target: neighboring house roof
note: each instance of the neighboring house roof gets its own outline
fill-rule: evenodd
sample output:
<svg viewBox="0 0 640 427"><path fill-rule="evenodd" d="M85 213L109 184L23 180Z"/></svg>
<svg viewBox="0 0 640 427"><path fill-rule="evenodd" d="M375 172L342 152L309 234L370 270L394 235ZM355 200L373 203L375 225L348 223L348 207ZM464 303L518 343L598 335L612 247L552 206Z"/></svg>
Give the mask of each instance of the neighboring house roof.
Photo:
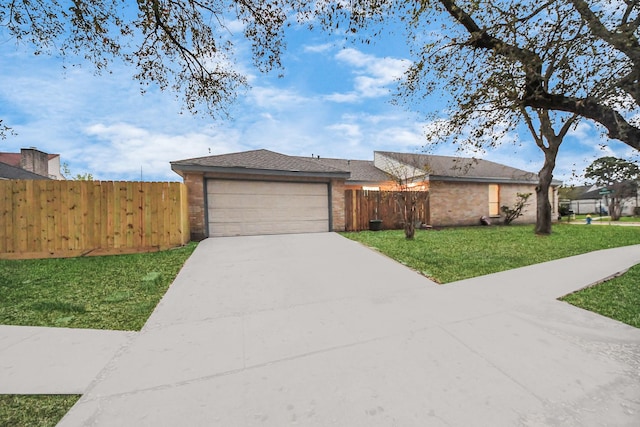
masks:
<svg viewBox="0 0 640 427"><path fill-rule="evenodd" d="M46 180L50 178L30 172L3 162L0 162L0 179L7 179L36 180Z"/></svg>
<svg viewBox="0 0 640 427"><path fill-rule="evenodd" d="M588 185L589 186L574 187L577 189L582 190L575 193L577 194L571 200L598 200L602 199L605 195L600 193L601 190L606 189L612 190L611 187L604 186ZM631 185L636 185L631 181L626 181L622 184Z"/></svg>
<svg viewBox="0 0 640 427"><path fill-rule="evenodd" d="M416 169L424 170L424 174L429 180L452 181L467 181L505 183L538 183L538 174L481 159L419 154L376 151L381 155ZM561 181L553 181L552 185L560 185Z"/></svg>
<svg viewBox="0 0 640 427"><path fill-rule="evenodd" d="M11 165L11 166L20 167L21 163L21 153L0 152L0 162ZM47 154L48 161L60 156L59 154L58 154Z"/></svg>
<svg viewBox="0 0 640 427"><path fill-rule="evenodd" d="M572 200L577 200L586 199L599 198L602 196L598 195L599 187L592 185L585 185L581 186L576 186L568 187L563 191L568 192L566 198ZM597 195L594 197L592 196Z"/></svg>
<svg viewBox="0 0 640 427"><path fill-rule="evenodd" d="M267 150L262 149L243 152L195 158L171 162L171 169L179 173L184 171L219 172L253 174L299 176L349 178L349 172L335 168L313 160L285 155Z"/></svg>
<svg viewBox="0 0 640 427"><path fill-rule="evenodd" d="M378 183L392 180L391 177L385 172L375 167L373 161L361 160L336 159L332 158L318 158L296 157L296 158L319 163L337 169L350 172L350 176L347 182L357 183Z"/></svg>

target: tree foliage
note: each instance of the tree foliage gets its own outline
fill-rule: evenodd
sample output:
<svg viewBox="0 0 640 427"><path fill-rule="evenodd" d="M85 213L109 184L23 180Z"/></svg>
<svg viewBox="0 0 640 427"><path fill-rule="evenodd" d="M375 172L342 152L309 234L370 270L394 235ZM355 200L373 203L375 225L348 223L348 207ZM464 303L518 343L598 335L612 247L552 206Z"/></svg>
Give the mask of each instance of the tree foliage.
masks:
<svg viewBox="0 0 640 427"><path fill-rule="evenodd" d="M585 178L594 180L596 185L601 186L610 191L606 196L608 200L609 210L612 220L618 220L621 215L625 199L636 196L637 192L637 181L640 176L640 169L636 163L614 157L608 156L596 160L585 169Z"/></svg>
<svg viewBox="0 0 640 427"><path fill-rule="evenodd" d="M640 169L637 163L610 156L606 156L596 160L586 168L585 173L586 178L594 181L596 185L607 187L625 181L633 181L637 180L640 174Z"/></svg>
<svg viewBox="0 0 640 427"><path fill-rule="evenodd" d="M234 67L233 49L237 41L229 27L238 20L242 25L244 36L252 42L255 64L264 72L280 66L280 56L284 46L283 29L286 24L285 2L280 0L141 0L134 2L123 0L68 1L23 1L14 0L0 2L0 35L25 45L36 54L56 54L75 62L78 57L93 64L98 73L107 70L115 59L136 67L135 77L140 81L143 90L149 85L156 85L162 89L170 89L180 95L186 107L193 112L202 110L215 116L226 115L226 105L234 99L239 88L247 85L246 77Z"/></svg>
<svg viewBox="0 0 640 427"><path fill-rule="evenodd" d="M443 10L453 18L454 24L446 33L454 32L454 36L435 44L428 59L430 63L442 64L442 52L457 52L471 64L471 71L463 74L453 73L473 83L470 94L495 90L500 80L512 81L515 90L503 92L499 97L506 102L524 108L566 112L591 119L605 127L610 138L618 139L637 149L640 148L640 129L632 118L638 108L640 99L638 85L640 50L638 44L638 2L615 2L608 7L596 1L589 5L583 0L551 0L541 3L536 2L439 0L427 3L432 6L429 10ZM480 85L488 85L489 89L482 89Z"/></svg>
<svg viewBox="0 0 640 427"><path fill-rule="evenodd" d="M544 2L503 0L423 0L419 2L382 0L354 0L348 3L320 2L321 7L316 7L326 28L346 26L349 33L357 33L392 20L406 23L414 61L401 84L398 99L413 106L421 105L435 122L426 135L432 139L451 142L481 150L514 139L515 130L525 122L536 144L544 152L544 164L537 189L537 234L551 233L551 206L548 200L558 149L568 131L582 116L603 125L609 136L618 139L635 148L640 148L640 130L633 118L638 111L640 98L638 86L640 50L638 41L639 1L605 3L580 0L548 0ZM443 97L449 100L446 111L432 111L429 101L433 97Z"/></svg>

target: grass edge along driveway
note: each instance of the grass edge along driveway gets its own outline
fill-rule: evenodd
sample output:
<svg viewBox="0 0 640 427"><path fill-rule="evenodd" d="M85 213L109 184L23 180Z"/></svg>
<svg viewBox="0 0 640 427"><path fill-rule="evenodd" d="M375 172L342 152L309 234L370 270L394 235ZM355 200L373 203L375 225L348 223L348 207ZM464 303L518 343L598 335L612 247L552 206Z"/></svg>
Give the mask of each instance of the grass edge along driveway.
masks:
<svg viewBox="0 0 640 427"><path fill-rule="evenodd" d="M61 327L135 331L140 330L196 246L194 242L183 247L156 252L121 255L70 258L23 260L0 260L0 324L9 325Z"/></svg>
<svg viewBox="0 0 640 427"><path fill-rule="evenodd" d="M460 227L437 230L419 230L414 240L406 240L402 230L351 232L340 233L345 237L357 241L378 251L419 272L434 281L442 284L499 272L599 250L632 245L640 243L640 227L594 227L582 225L556 224L550 236L538 236L533 233L533 227L529 225Z"/></svg>
<svg viewBox="0 0 640 427"><path fill-rule="evenodd" d="M594 251L632 245L640 244L640 227L595 227L582 225L556 224L550 236L534 236L532 226L510 226L450 228L437 231L419 231L414 241L407 241L402 231L341 233L346 237L373 248L439 283L447 283ZM563 297L560 299L574 305L640 328L640 264L617 278Z"/></svg>
<svg viewBox="0 0 640 427"><path fill-rule="evenodd" d="M0 324L9 325L69 327L101 329L128 330L138 331L142 327L175 278L184 263L196 247L195 242L183 247L159 252L95 257L32 260L0 260ZM77 395L0 395L0 427L54 427L81 396Z"/></svg>

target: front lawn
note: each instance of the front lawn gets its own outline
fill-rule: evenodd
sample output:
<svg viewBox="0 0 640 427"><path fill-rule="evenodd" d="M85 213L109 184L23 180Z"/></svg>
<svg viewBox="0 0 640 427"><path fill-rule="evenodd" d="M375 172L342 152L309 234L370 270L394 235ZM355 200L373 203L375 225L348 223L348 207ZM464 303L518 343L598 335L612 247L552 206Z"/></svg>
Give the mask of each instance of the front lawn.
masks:
<svg viewBox="0 0 640 427"><path fill-rule="evenodd" d="M95 257L29 260L0 260L0 324L11 325L64 327L137 331L141 328L164 294L186 260L197 246L193 243L184 247L159 252Z"/></svg>
<svg viewBox="0 0 640 427"><path fill-rule="evenodd" d="M623 275L596 286L590 287L566 296L560 299L574 305L600 314L620 321L640 329L640 265L636 265Z"/></svg>
<svg viewBox="0 0 640 427"><path fill-rule="evenodd" d="M32 260L0 260L0 325L47 326L138 331L142 327L195 247L195 242L184 247L160 252L97 257ZM0 427L55 426L81 396L75 395L0 395Z"/></svg>
<svg viewBox="0 0 640 427"><path fill-rule="evenodd" d="M589 252L597 250L636 244L640 244L640 227L598 227L562 224L554 225L553 232L550 236L535 236L531 225L450 228L437 231L433 230L418 230L414 241L405 240L401 230L375 232L343 233L344 236L374 248L394 259L418 271L439 283L447 283Z"/></svg>
<svg viewBox="0 0 640 427"><path fill-rule="evenodd" d="M0 427L54 427L75 403L79 399L80 395L0 395Z"/></svg>

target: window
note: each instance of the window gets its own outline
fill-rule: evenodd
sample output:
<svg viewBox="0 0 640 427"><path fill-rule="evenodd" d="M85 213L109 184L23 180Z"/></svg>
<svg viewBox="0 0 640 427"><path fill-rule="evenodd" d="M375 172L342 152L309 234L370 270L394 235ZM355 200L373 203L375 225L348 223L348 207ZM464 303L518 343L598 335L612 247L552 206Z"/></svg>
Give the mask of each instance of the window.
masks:
<svg viewBox="0 0 640 427"><path fill-rule="evenodd" d="M491 184L489 187L489 217L500 217L499 194L499 185Z"/></svg>

